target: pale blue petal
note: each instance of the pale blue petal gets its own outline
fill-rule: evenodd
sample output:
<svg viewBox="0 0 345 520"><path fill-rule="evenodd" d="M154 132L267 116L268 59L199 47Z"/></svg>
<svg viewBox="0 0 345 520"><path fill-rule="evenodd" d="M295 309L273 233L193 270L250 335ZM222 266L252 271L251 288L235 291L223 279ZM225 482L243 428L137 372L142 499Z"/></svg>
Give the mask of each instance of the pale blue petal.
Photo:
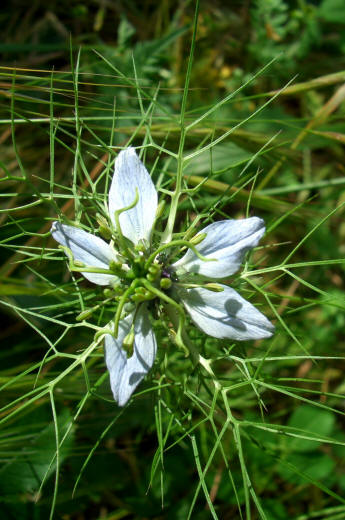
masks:
<svg viewBox="0 0 345 520"><path fill-rule="evenodd" d="M155 360L157 348L156 339L150 323L146 306L142 305L136 315L134 326L134 332L135 336L133 354L130 358L127 358L127 354L122 347L122 342L131 329L133 319L133 315L128 316L120 322L118 337L116 338L108 334L105 337L105 357L106 363L110 376L110 381L111 387L115 401L121 406L125 405L136 388L151 368Z"/></svg>
<svg viewBox="0 0 345 520"><path fill-rule="evenodd" d="M150 176L145 167L138 157L134 148L129 147L118 154L115 163L115 170L109 193L109 214L114 226L116 227L114 212L130 205L134 202L136 195L136 189L138 190L139 200L135 207L122 213L119 218L122 234L136 244L142 239L149 241L156 214L158 202L158 198L156 190Z"/></svg>
<svg viewBox="0 0 345 520"><path fill-rule="evenodd" d="M274 327L266 317L251 304L239 295L236 291L229 287L222 285L224 289L222 292L212 292L202 288L179 290L179 296L195 324L208 335L218 338L228 338L236 340L249 340L270 337L274 331Z"/></svg>
<svg viewBox="0 0 345 520"><path fill-rule="evenodd" d="M71 226L59 223L60 222L54 222L51 229L52 237L60 244L69 248L72 252L75 261L79 261L89 267L108 269L111 260L116 260L116 255L111 246L101 239L81 229ZM82 273L90 282L100 285L108 285L117 280L117 276L98 273L88 273L84 272Z"/></svg>
<svg viewBox="0 0 345 520"><path fill-rule="evenodd" d="M257 245L265 231L264 221L256 217L240 220L226 220L213 223L201 230L199 234L204 233L208 234L200 244L196 245L196 249L206 258L213 258L217 261L206 262L198 258L191 249L177 262L173 266L177 271L182 273L187 272L197 273L212 278L223 278L231 275L237 271L240 267L246 252Z"/></svg>

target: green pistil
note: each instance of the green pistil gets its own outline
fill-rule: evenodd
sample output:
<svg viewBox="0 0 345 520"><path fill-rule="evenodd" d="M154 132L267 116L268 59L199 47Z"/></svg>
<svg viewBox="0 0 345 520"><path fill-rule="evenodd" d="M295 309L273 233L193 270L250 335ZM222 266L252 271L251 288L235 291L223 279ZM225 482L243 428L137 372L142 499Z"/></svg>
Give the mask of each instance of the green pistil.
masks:
<svg viewBox="0 0 345 520"><path fill-rule="evenodd" d="M116 230L118 234L118 240L120 244L122 250L125 254L127 258L131 258L132 257L132 253L131 252L127 246L126 240L122 233L122 232L119 219L121 214L122 213L131 209L135 207L137 204L139 200L139 195L138 188L136 188L136 193L134 201L129 205L114 212L114 216L116 225Z"/></svg>

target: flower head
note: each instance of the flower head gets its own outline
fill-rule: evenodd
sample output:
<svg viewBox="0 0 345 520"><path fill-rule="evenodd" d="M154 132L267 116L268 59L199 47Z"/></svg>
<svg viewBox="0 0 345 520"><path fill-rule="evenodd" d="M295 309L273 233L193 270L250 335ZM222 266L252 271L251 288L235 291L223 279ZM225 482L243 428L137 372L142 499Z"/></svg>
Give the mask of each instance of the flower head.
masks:
<svg viewBox="0 0 345 520"><path fill-rule="evenodd" d="M52 226L52 235L64 248L70 260L71 269L78 270L91 282L102 286L119 287L121 294L117 296L118 306L112 325L114 334L105 334L105 357L114 398L120 406L125 405L135 389L153 365L157 349L156 338L149 319L148 302L159 298L163 303L174 304L181 314L181 302L196 325L206 334L219 338L229 338L237 340L259 339L271 336L274 328L267 318L233 289L223 284L207 284L204 280L219 280L234 274L240 267L246 252L257 245L265 230L264 222L256 217L240 220L228 220L212 223L202 230L190 244L181 239L160 245L155 251L151 244L158 203L157 192L149 174L133 148L128 148L120 152L115 162L115 171L110 188L108 200L109 224L113 235L110 243L79 228L55 222ZM180 245L189 246L185 255L172 265L168 265L161 255L162 251L170 251ZM132 310L126 312L127 303L132 303ZM179 327L177 337L182 344L180 327Z"/></svg>

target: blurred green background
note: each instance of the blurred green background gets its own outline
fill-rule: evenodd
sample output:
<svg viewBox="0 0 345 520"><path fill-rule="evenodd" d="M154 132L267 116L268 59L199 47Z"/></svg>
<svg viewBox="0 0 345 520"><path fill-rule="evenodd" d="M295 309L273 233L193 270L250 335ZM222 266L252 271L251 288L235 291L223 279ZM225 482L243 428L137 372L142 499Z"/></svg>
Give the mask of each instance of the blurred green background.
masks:
<svg viewBox="0 0 345 520"><path fill-rule="evenodd" d="M92 180L97 178L107 159L106 141L123 147L136 130L135 143L140 145L146 130L138 125L142 117L134 77L133 60L142 90L150 101L159 85L159 105L149 129L156 142L177 151L179 132L177 122L188 59L195 4L187 1L25 1L13 0L0 7L0 147L2 264L0 274L2 304L1 349L2 417L13 413L0 432L0 506L2 519L44 520L49 518L54 486L55 433L47 395L15 413L19 397L32 389L37 373L24 372L42 359L48 349L44 334L56 341L60 328L39 318L40 306L65 302L65 294L45 295L48 280L61 281L62 262L22 263L33 248L54 247L45 234L59 211L72 217L70 181L75 149L75 94L73 72L80 52L78 106L84 126L84 164ZM251 82L187 137L186 151L216 138L259 109L293 78L293 82L266 108L213 149L192 161L185 172L192 187L209 174L210 178L192 201L184 199L180 210L196 213L239 184L239 174L255 153L259 153L250 166L252 176L259 172L251 202L254 213L264 217L271 232L266 241L264 266L276 265L321 221L325 219L294 257L295 263L343 258L345 226L339 211L326 220L327 215L345 201L344 143L345 53L345 5L343 0L302 1L259 0L219 2L201 1L195 55L191 77L187 117L191 121L252 78ZM344 361L330 359L344 354L344 264L327 263L322 267L303 266L294 277L284 273L268 288L275 307L290 328L290 336L278 321L282 332L269 354L282 357L281 362L265 363L260 391L268 408L266 422L314 432L316 439L333 438L332 445L248 427L242 439L248 473L261 500L261 507L252 506L251 519L345 519L345 492ZM199 478L190 438L194 437L204 466L215 442L211 425L192 401L180 399L177 386L158 406L153 392L135 402L121 414L111 401L108 387L99 391L108 401L91 396L79 415L60 453L62 465L56 504L56 518L65 520L172 519L207 519L212 517L203 493L196 492ZM228 469L220 456L212 460L204 481L220 520L247 518L241 471L231 433L223 442L238 495L228 479ZM68 377L56 390L57 420L62 437L86 392L82 370ZM54 160L55 183L60 196L57 207L45 203L28 208L37 192L47 192L52 150L48 134L52 118L57 120ZM233 393L233 407L241 420L262 421L255 394ZM229 217L244 216L249 186L230 201L225 198L221 209ZM87 345L88 333L77 329L58 345L63 352L75 352ZM180 356L178 375L172 363L164 365L167 379L183 384L192 373ZM164 424L170 449L165 452L163 468L157 454L157 424ZM53 361L40 375L44 381L65 368L65 359ZM234 349L237 356L267 354L266 348L257 345ZM71 491L91 449L96 448L72 498ZM104 373L101 362L88 369L92 384ZM306 351L325 360L296 359ZM215 349L212 339L200 342L201 348ZM44 473L49 474L41 495L37 495ZM219 412L215 425L220 431L225 417ZM259 152L274 135L278 135L264 153ZM5 386L18 373L25 374L10 386ZM227 374L226 362L220 360L220 370ZM174 164L170 162L166 172L173 176ZM20 309L37 309L29 317ZM148 161L155 159L155 151L148 152ZM260 74L256 74L272 60L276 60ZM325 407L314 407L309 399ZM22 247L27 256L17 253Z"/></svg>

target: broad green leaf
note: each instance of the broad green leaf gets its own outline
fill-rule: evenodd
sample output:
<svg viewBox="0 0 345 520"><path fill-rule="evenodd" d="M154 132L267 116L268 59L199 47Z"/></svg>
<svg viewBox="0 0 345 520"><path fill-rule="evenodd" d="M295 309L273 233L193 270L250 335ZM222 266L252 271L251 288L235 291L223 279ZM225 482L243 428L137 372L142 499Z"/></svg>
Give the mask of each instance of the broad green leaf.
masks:
<svg viewBox="0 0 345 520"><path fill-rule="evenodd" d="M55 428L53 422L38 432L33 441L29 441L27 446L21 450L18 450L18 455L8 463L2 466L0 473L0 494L9 498L24 493L34 494L39 488L42 480L45 476L47 471L49 476L53 473L56 467L56 460L55 456L56 450ZM60 414L57 419L60 441L65 433L71 418L68 410L64 409ZM72 429L60 449L59 454L60 464L71 450L74 442L73 430ZM40 414L34 413L33 418L36 424L35 428L39 427L40 422L47 420L47 414L44 410L40 410Z"/></svg>
<svg viewBox="0 0 345 520"><path fill-rule="evenodd" d="M330 436L334 427L335 419L333 414L328 411L308 405L302 405L293 412L288 422L288 426L300 429L307 433L317 436L324 437ZM293 451L300 452L307 452L315 450L320 446L320 442L303 439L295 438L288 442L288 448ZM304 435L302 431L300 435Z"/></svg>

